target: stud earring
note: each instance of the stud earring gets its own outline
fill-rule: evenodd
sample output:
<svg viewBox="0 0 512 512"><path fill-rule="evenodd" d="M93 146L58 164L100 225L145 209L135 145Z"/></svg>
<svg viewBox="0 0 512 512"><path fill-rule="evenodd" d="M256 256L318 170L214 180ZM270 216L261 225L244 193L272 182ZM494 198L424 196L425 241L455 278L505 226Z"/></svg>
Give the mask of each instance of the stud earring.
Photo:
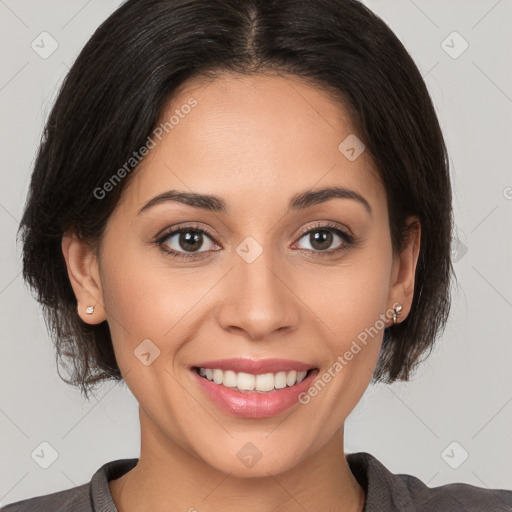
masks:
<svg viewBox="0 0 512 512"><path fill-rule="evenodd" d="M403 308L400 304L394 307L393 321L393 325L397 323L397 318L400 314Z"/></svg>
<svg viewBox="0 0 512 512"><path fill-rule="evenodd" d="M93 305L89 305L88 307L87 305L86 311L85 309L86 314L93 314L94 310L94 306Z"/></svg>

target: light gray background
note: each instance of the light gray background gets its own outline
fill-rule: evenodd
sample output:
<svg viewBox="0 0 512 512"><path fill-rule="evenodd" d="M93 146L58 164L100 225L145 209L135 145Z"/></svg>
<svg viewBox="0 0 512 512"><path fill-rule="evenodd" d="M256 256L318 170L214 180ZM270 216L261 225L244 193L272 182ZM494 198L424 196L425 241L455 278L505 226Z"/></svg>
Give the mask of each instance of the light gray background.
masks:
<svg viewBox="0 0 512 512"><path fill-rule="evenodd" d="M367 4L389 24L414 58L428 84L446 139L451 160L458 245L456 270L460 285L455 293L450 322L437 348L411 382L370 388L347 422L345 452L367 451L377 456L392 472L413 474L432 486L458 481L484 487L512 489L512 345L511 341L512 295L512 138L512 52L511 48L512 4L511 0L367 0ZM102 0L0 0L0 177L0 323L2 329L0 367L0 505L89 482L94 471L104 463L117 458L138 457L140 448L137 402L125 386L108 382L90 403L58 378L52 347L39 307L20 277L20 248L16 246L15 237L43 124L61 82L80 49L104 19L121 3ZM58 42L58 48L47 60L40 57L30 45L45 30ZM46 440L58 454L58 458L45 470L30 455ZM452 34L456 30L470 46L457 58L451 57L463 48L463 41ZM470 455L456 470L449 466L460 464L465 451Z"/></svg>

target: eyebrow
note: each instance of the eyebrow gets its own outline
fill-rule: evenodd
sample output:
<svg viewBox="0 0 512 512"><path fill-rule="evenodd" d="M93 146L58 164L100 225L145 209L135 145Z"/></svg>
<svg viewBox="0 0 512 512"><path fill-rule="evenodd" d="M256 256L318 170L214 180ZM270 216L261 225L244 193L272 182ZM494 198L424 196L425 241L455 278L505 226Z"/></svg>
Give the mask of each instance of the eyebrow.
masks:
<svg viewBox="0 0 512 512"><path fill-rule="evenodd" d="M355 200L361 204L372 218L372 210L368 201L361 195L353 190L342 187L326 187L326 188L307 190L297 193L290 199L288 207L288 213L294 211L302 210L325 202L335 198ZM183 192L175 190L170 190L156 196L150 200L139 210L139 214L158 204L174 201L194 207L214 212L227 213L229 209L227 203L221 198L213 195Z"/></svg>

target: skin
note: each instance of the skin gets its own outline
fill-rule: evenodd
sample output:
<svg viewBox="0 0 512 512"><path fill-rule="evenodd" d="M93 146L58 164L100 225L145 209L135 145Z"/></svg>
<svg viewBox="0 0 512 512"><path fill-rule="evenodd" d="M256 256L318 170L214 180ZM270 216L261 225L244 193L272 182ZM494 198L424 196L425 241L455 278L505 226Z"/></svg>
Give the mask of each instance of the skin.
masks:
<svg viewBox="0 0 512 512"><path fill-rule="evenodd" d="M92 325L108 320L118 363L127 385L139 403L142 451L136 468L109 484L115 504L121 512L182 510L267 512L308 510L363 511L365 493L348 468L343 448L343 424L370 382L378 358L383 329L306 405L298 403L283 413L269 418L243 419L221 411L200 389L188 367L201 360L236 357L292 359L311 363L325 373L365 328L372 326L397 302L403 305L400 321L410 312L421 228L411 217L411 236L399 255L392 255L386 195L367 150L351 162L337 147L353 130L345 108L325 91L294 76L265 75L235 76L226 74L208 82L198 79L188 82L165 108L163 120L193 96L199 103L147 156L135 171L105 229L99 255L71 233L63 237L62 247L81 318ZM152 242L167 226L184 227L190 224L210 230L191 261L177 261ZM335 198L303 210L287 213L288 200L298 192L326 186L344 186L364 196L372 208L372 216L356 200ZM220 196L228 205L228 213L212 212L170 201L155 206L138 215L139 209L156 195L171 189ZM306 231L328 221L352 232L357 243L323 258ZM133 353L142 340L150 338L161 354L147 367ZM235 250L250 235L264 250L250 265ZM249 441L263 454L254 467L245 467L236 454ZM167 239L168 247L189 255L177 235ZM343 246L346 242L331 231L333 239L323 252ZM84 314L89 304L96 305L93 315Z"/></svg>

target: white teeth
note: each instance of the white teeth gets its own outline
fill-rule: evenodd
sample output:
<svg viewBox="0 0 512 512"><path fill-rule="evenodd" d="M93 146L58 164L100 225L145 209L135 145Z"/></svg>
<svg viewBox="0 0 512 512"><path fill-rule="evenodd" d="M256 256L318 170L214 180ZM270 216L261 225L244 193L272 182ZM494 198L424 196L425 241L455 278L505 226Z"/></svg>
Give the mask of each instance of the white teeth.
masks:
<svg viewBox="0 0 512 512"><path fill-rule="evenodd" d="M287 383L287 374L284 370L275 374L274 381L275 381L274 385L276 389L281 389L286 387Z"/></svg>
<svg viewBox="0 0 512 512"><path fill-rule="evenodd" d="M271 391L274 387L275 377L274 379L274 374L270 373L258 375L257 374L255 388L261 391Z"/></svg>
<svg viewBox="0 0 512 512"><path fill-rule="evenodd" d="M297 373L297 383L303 382L301 381L306 377L307 371L302 371Z"/></svg>
<svg viewBox="0 0 512 512"><path fill-rule="evenodd" d="M300 383L306 377L307 371L290 371L288 372L282 371L275 373L270 373L255 375L243 372L235 372L231 370L224 371L220 369L199 368L200 375L217 384L221 384L227 387L236 388L241 391L254 391L267 392L276 389L280 389Z"/></svg>
<svg viewBox="0 0 512 512"><path fill-rule="evenodd" d="M219 369L214 369L213 372L213 382L215 382L217 384L222 384L223 380L223 371Z"/></svg>
<svg viewBox="0 0 512 512"><path fill-rule="evenodd" d="M223 384L228 387L236 387L237 385L237 375L234 371L228 370L224 372L223 377Z"/></svg>
<svg viewBox="0 0 512 512"><path fill-rule="evenodd" d="M256 379L254 375L245 373L240 371L237 375L237 387L241 390L246 390L251 391L255 389L255 381Z"/></svg>
<svg viewBox="0 0 512 512"><path fill-rule="evenodd" d="M288 386L291 386L296 380L297 376L297 372L295 371L291 371L287 373L287 377L286 381Z"/></svg>

